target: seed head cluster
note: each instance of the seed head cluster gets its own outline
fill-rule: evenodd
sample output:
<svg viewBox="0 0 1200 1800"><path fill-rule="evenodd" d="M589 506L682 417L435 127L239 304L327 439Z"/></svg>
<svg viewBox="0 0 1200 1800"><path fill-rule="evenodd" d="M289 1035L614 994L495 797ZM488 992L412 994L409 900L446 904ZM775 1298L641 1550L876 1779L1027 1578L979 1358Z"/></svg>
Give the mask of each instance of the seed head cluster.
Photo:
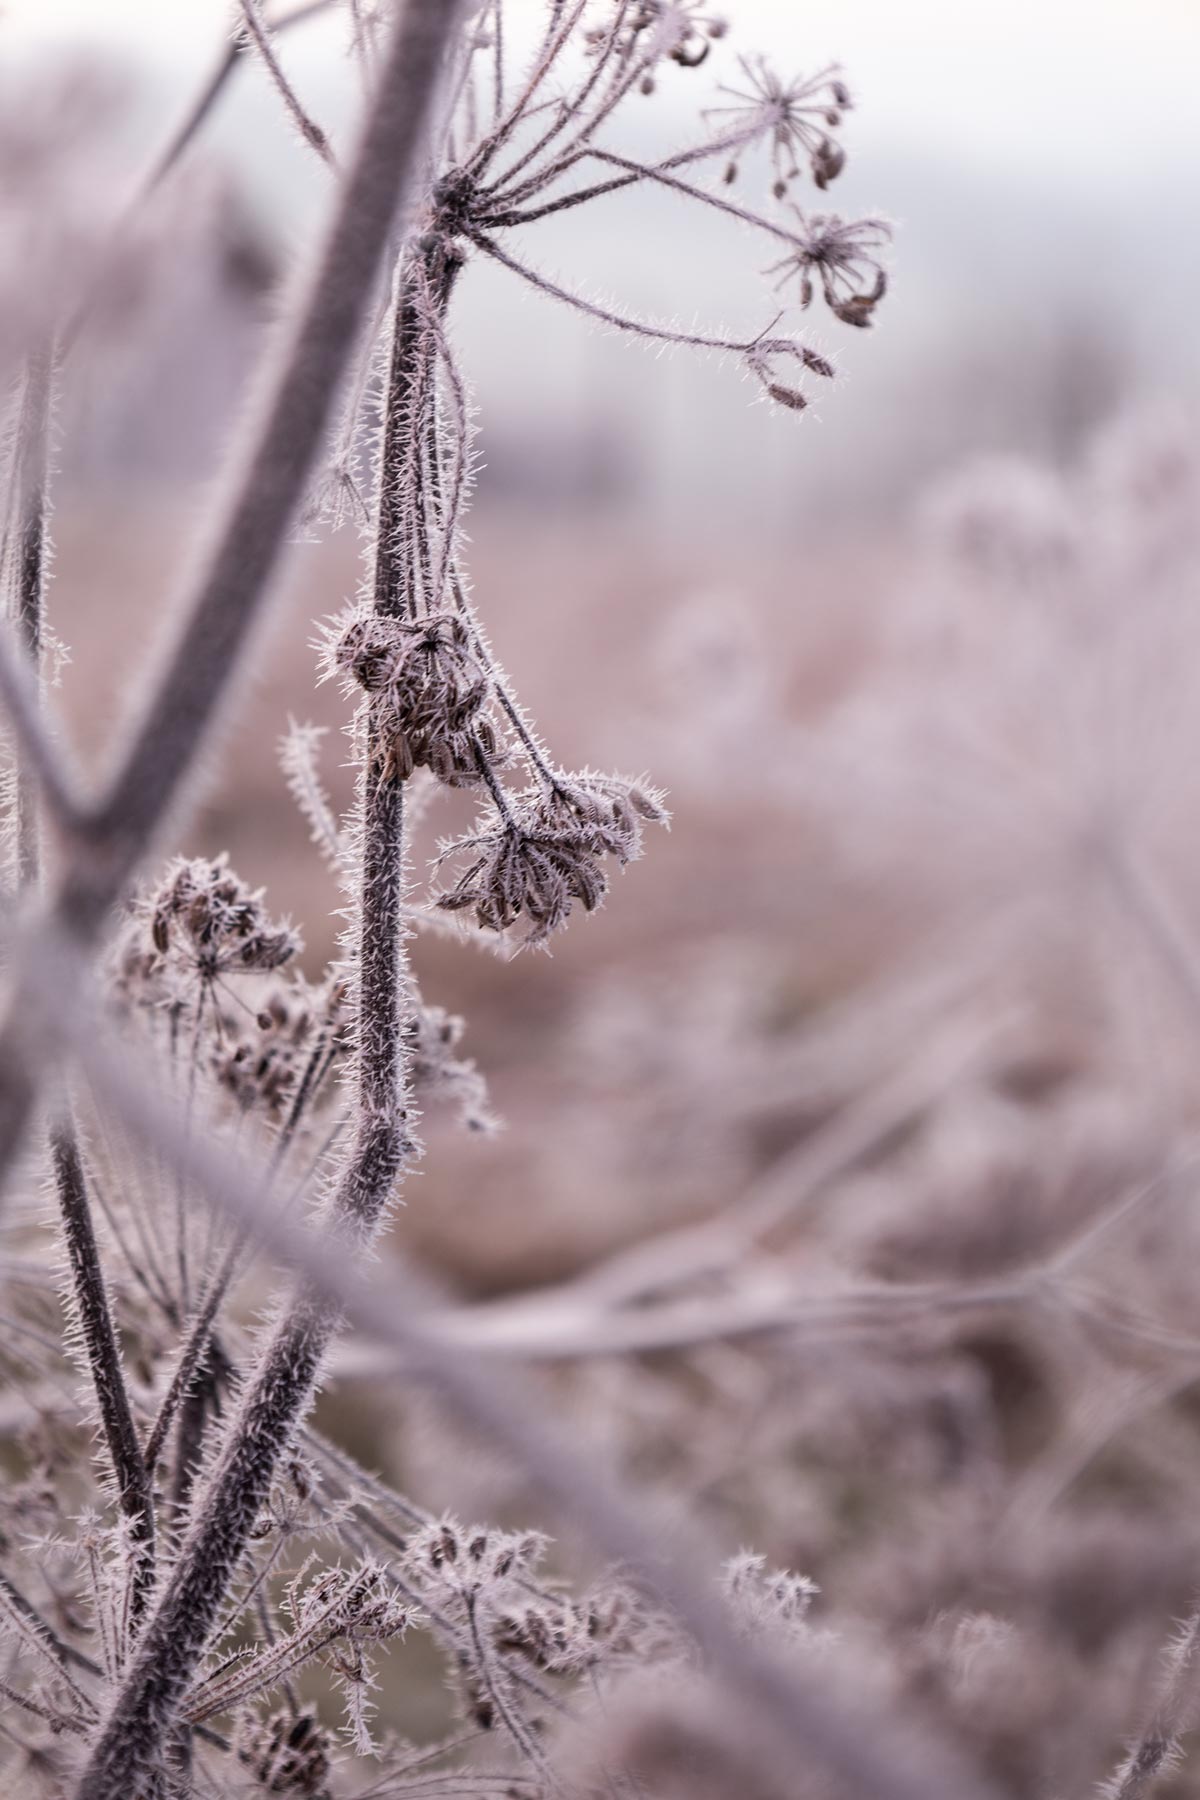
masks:
<svg viewBox="0 0 1200 1800"><path fill-rule="evenodd" d="M603 859L611 856L621 867L641 855L644 823L666 824L668 817L661 794L643 784L587 773L560 777L549 786L535 785L514 800L506 801L500 819L483 818L472 831L441 846L438 862L462 861L466 863L452 886L438 895L437 906L448 911L472 910L481 927L501 933L523 918L528 923L527 944L541 944L566 923L576 900L590 913L600 904L609 886Z"/></svg>
<svg viewBox="0 0 1200 1800"><path fill-rule="evenodd" d="M496 759L497 743L490 721L480 716L490 691L489 673L472 641L466 618L455 612L428 614L414 620L355 610L328 646L327 667L339 670L371 698L372 726L381 779L406 781L417 767L426 767L448 786L473 785L481 779L481 755Z"/></svg>

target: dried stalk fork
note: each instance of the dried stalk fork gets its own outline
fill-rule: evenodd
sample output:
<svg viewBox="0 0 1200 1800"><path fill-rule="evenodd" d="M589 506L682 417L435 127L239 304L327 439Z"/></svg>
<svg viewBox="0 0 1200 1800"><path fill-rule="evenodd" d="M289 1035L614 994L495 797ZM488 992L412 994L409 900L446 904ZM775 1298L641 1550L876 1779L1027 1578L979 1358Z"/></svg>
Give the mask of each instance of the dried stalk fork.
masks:
<svg viewBox="0 0 1200 1800"><path fill-rule="evenodd" d="M21 968L46 955L83 968L108 916L193 766L252 630L267 606L268 586L327 426L338 386L366 315L394 220L415 178L424 145L432 92L458 13L453 1L409 0L401 14L359 148L317 264L304 285L305 300L234 468L230 493L207 543L182 632L105 795L78 831L73 853L47 907L23 939ZM0 1177L9 1169L29 1123L38 1084L38 1040L45 1056L62 1036L53 1019L40 1016L36 984L17 973L0 1021Z"/></svg>

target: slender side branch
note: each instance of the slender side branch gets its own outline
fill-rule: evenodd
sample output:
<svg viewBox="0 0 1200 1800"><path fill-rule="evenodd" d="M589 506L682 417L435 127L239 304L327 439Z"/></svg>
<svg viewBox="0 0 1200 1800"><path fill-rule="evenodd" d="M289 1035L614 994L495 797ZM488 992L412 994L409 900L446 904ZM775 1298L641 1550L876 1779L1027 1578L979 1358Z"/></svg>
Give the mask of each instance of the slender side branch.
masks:
<svg viewBox="0 0 1200 1800"><path fill-rule="evenodd" d="M619 330L657 341L704 349L744 353L752 349L759 340L754 338L744 341L686 332L642 322L587 300L578 293L562 287L505 252L495 241L481 233L471 231L470 239L479 249L543 292Z"/></svg>
<svg viewBox="0 0 1200 1800"><path fill-rule="evenodd" d="M39 799L43 797L59 823L69 823L78 810L70 798L70 780L39 716L46 571L50 425L56 353L47 345L30 355L21 389L14 446L12 496L13 512L5 543L10 610L20 655L14 659L0 640L0 697L16 736L16 882L23 889L35 880L40 866Z"/></svg>
<svg viewBox="0 0 1200 1800"><path fill-rule="evenodd" d="M280 96L288 113L301 136L330 168L335 164L326 134L304 107L283 69L271 40L271 34L262 16L259 0L240 0L246 30L254 44L272 82Z"/></svg>
<svg viewBox="0 0 1200 1800"><path fill-rule="evenodd" d="M40 815L41 788L60 820L79 815L64 799L65 785L40 712L40 672L44 638L49 496L49 432L55 357L49 346L30 358L21 403L16 446L14 615L25 668L0 644L0 689L17 729L17 877L20 890L36 890L41 874ZM129 1619L136 1626L153 1585L155 1525L150 1488L135 1428L92 1219L85 1175L72 1122L64 1115L50 1133L51 1160L69 1263L73 1303L80 1339L95 1392L118 1504L130 1524L132 1547Z"/></svg>

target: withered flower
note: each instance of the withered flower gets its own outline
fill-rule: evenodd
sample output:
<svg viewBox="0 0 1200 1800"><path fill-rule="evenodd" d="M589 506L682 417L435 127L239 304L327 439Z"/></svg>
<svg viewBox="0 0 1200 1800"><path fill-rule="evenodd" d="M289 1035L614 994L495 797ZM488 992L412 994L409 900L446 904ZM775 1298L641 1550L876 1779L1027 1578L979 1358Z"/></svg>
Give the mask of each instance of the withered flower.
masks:
<svg viewBox="0 0 1200 1800"><path fill-rule="evenodd" d="M807 309L813 301L816 277L826 304L839 321L862 329L872 324L874 310L887 291L887 272L880 257L891 236L886 223L874 218L846 221L836 214L807 216L798 208L792 207L800 228L788 255L768 271L784 281L796 273L800 278L800 305Z"/></svg>
<svg viewBox="0 0 1200 1800"><path fill-rule="evenodd" d="M800 158L806 159L817 187L824 189L845 166L845 152L829 135L852 105L850 93L835 67L785 83L763 58L738 57L746 88L722 87L720 91L730 96L732 104L709 109L707 116L722 122L730 149L765 140L769 142L778 198L800 173Z"/></svg>
<svg viewBox="0 0 1200 1800"><path fill-rule="evenodd" d="M668 816L659 793L640 784L587 772L556 777L553 786L534 785L506 807L498 822L485 817L474 831L441 846L437 864L465 855L471 859L453 886L438 897L437 906L450 911L473 909L482 928L504 932L524 916L531 924L525 943L540 945L565 924L576 900L589 912L600 906L609 885L601 859L611 854L622 866L641 855L643 823L667 823Z"/></svg>
<svg viewBox="0 0 1200 1800"><path fill-rule="evenodd" d="M168 867L158 886L139 901L136 911L149 935L149 946L160 963L208 984L220 976L245 973L270 973L283 967L301 948L301 937L289 923L272 921L265 911L262 889L252 889L230 869L226 854L212 859L176 859Z"/></svg>
<svg viewBox="0 0 1200 1800"><path fill-rule="evenodd" d="M326 675L338 672L369 696L374 709L382 771L389 779L406 780L417 766L427 766L448 785L465 785L479 780L479 747L492 760L500 749L490 720L480 716L490 693L490 677L465 618L457 612L440 612L413 619L356 610L329 625L323 650Z"/></svg>

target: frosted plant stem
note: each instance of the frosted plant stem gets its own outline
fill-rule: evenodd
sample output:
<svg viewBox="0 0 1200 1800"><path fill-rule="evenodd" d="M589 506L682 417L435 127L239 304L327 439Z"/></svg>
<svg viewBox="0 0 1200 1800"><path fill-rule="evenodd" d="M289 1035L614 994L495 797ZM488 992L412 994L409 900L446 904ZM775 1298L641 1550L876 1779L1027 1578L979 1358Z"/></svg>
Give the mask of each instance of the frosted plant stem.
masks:
<svg viewBox="0 0 1200 1800"><path fill-rule="evenodd" d="M130 1612L135 1623L144 1610L154 1579L155 1527L150 1485L125 1386L120 1353L95 1238L85 1177L73 1128L61 1123L51 1131L51 1148L56 1190L70 1265L73 1295L80 1333L97 1398L103 1434L115 1478L118 1506L129 1522L134 1549L130 1580Z"/></svg>
<svg viewBox="0 0 1200 1800"><path fill-rule="evenodd" d="M0 1021L0 1176L8 1169L27 1128L36 1093L39 1060L61 1035L63 1021L43 1015L31 1034L30 1019L38 1016L30 965L70 941L81 970L107 919L198 756L255 622L265 610L269 584L327 426L340 379L356 344L394 220L419 170L436 81L459 12L452 0L409 0L399 15L359 146L297 317L234 467L231 488L204 550L179 636L91 824L89 839L64 870L51 904L23 947L22 969L12 984Z"/></svg>
<svg viewBox="0 0 1200 1800"><path fill-rule="evenodd" d="M1137 1739L1130 1745L1119 1767L1101 1790L1101 1800L1143 1800L1160 1779L1178 1767L1182 1754L1182 1736L1194 1723L1196 1707L1196 1663L1200 1640L1200 1613L1193 1611L1178 1627L1166 1650L1158 1695L1153 1715Z"/></svg>
<svg viewBox="0 0 1200 1800"><path fill-rule="evenodd" d="M120 1510L129 1522L132 1554L129 1570L129 1617L134 1626L144 1610L155 1575L155 1522L150 1487L134 1423L74 1125L65 1107L50 1133L51 1165L69 1266L75 1322L97 1400L101 1427ZM12 607L19 645L30 675L31 704L38 715L41 695L41 663L45 639L51 415L56 354L49 344L30 356L20 404L16 449L16 520L9 547L14 566ZM17 888L34 892L41 881L40 782L23 743L16 758Z"/></svg>
<svg viewBox="0 0 1200 1800"><path fill-rule="evenodd" d="M299 134L329 167L335 166L326 134L304 107L287 77L275 51L271 36L262 16L259 0L240 0L246 30L257 50L266 70Z"/></svg>

